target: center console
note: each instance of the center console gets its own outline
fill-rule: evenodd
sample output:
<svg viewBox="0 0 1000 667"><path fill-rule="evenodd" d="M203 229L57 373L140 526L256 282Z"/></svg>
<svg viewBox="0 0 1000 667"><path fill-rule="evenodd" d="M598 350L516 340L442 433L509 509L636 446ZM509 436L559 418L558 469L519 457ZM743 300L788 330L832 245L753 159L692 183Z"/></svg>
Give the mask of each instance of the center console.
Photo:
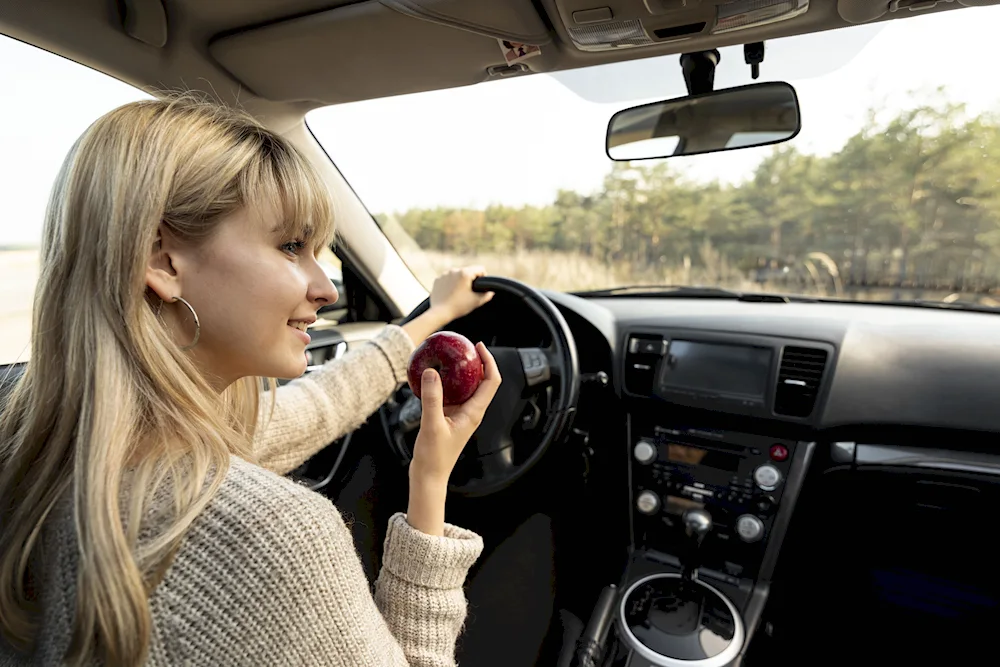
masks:
<svg viewBox="0 0 1000 667"><path fill-rule="evenodd" d="M739 664L750 637L758 624L780 544L812 450L813 444L732 431L659 423L655 411L635 412L630 416L630 517L633 549L628 567L620 584L621 593L614 619L619 658L607 664L617 667L730 667Z"/></svg>
<svg viewBox="0 0 1000 667"><path fill-rule="evenodd" d="M694 508L706 510L711 517L712 529L701 548L701 574L735 585L742 579L756 580L763 562L765 551L784 497L793 457L798 445L793 441L725 431L660 425L640 422L636 425L632 448L631 482L632 508L632 542L639 549L677 557L678 544L682 544L685 529L682 519L685 511Z"/></svg>
<svg viewBox="0 0 1000 667"><path fill-rule="evenodd" d="M706 414L721 412L752 419L808 423L823 394L827 365L835 352L831 345L748 335L685 331L650 330L625 334L621 389L629 404L628 429L630 525L632 548L627 568L603 614L612 627L609 651L599 664L608 667L734 667L739 664L760 619L780 546L813 449L813 443L763 435L767 427L752 433L718 428ZM681 421L689 414L699 414L697 423Z"/></svg>

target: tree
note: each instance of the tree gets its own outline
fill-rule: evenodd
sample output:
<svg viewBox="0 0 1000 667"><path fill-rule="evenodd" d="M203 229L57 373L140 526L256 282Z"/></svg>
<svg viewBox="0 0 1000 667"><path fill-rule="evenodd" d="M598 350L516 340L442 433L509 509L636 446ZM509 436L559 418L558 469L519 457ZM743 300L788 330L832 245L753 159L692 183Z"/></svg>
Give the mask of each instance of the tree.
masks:
<svg viewBox="0 0 1000 667"><path fill-rule="evenodd" d="M754 274L803 275L806 267L814 281L815 266L805 267L808 257L824 256L823 265L859 290L874 284L923 285L942 284L941 289L984 291L995 289L1000 268L1000 119L991 113L971 118L961 105L924 102L888 118L873 108L865 125L836 152L827 156L807 155L788 144L775 147L746 181L733 185L688 181L669 160L651 164L614 162L599 191L587 193L560 190L551 205L541 207L493 205L481 210L439 208L410 210L396 217L399 223L423 248L465 256L488 252L556 252L603 262L634 280L662 281L679 267L714 281L749 279Z"/></svg>

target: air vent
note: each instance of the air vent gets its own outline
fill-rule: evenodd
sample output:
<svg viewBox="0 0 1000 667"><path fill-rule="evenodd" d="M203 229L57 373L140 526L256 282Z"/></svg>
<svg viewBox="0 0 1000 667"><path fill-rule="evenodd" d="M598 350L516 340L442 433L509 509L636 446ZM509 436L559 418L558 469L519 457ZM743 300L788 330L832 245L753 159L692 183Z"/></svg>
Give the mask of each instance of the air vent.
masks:
<svg viewBox="0 0 1000 667"><path fill-rule="evenodd" d="M636 333L629 336L627 340L627 348L624 357L625 362L624 375L624 387L627 392L642 396L651 396L657 367L666 351L667 343L661 335Z"/></svg>
<svg viewBox="0 0 1000 667"><path fill-rule="evenodd" d="M800 347L784 347L779 371L774 410L776 414L795 417L808 417L813 411L826 363L828 354L826 350Z"/></svg>

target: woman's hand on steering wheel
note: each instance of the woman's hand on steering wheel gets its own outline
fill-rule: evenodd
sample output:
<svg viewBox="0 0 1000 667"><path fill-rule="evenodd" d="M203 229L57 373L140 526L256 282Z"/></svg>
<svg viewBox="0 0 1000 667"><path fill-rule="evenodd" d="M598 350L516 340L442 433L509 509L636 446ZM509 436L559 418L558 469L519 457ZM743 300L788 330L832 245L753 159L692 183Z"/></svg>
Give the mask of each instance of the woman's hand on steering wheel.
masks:
<svg viewBox="0 0 1000 667"><path fill-rule="evenodd" d="M444 327L454 320L464 316L490 301L495 296L493 292L473 292L473 281L486 274L484 267L475 266L451 270L435 280L429 300L430 306L419 315L403 324L403 328L416 346L422 343L428 336Z"/></svg>
<svg viewBox="0 0 1000 667"><path fill-rule="evenodd" d="M533 468L552 444L566 437L575 417L579 393L580 375L575 341L571 329L557 306L543 293L516 280L495 276L478 277L478 271L469 269L469 273L451 280L472 291L473 285L480 292L504 293L503 303L491 304L494 318L535 318L547 332L541 347L512 347L499 345L495 337L489 350L505 380L496 397L482 416L480 425L469 441L466 453L450 475L448 491L468 497L484 496L505 489ZM380 411L387 436L405 462L413 461L420 413L419 401L411 392ZM448 323L438 323L435 329L428 330L436 315L440 316L429 297L403 319L401 325L416 341L421 332L428 335ZM456 322L452 328L460 334L467 323ZM467 301L464 310L476 307L479 301ZM459 446L454 451L456 457L461 450Z"/></svg>
<svg viewBox="0 0 1000 667"><path fill-rule="evenodd" d="M473 291L473 281L486 275L486 269L480 265L449 270L436 279L432 287L430 297L431 308L446 314L449 322L464 316L490 301L494 295L493 291L482 293Z"/></svg>
<svg viewBox="0 0 1000 667"><path fill-rule="evenodd" d="M409 469L410 491L408 522L416 529L431 535L443 535L444 504L449 478L463 449L482 422L483 418L501 383L501 377L495 359L481 341L476 348L484 367L484 379L472 397L461 405L443 406L443 387L438 373L432 369L426 369L421 376L421 424Z"/></svg>

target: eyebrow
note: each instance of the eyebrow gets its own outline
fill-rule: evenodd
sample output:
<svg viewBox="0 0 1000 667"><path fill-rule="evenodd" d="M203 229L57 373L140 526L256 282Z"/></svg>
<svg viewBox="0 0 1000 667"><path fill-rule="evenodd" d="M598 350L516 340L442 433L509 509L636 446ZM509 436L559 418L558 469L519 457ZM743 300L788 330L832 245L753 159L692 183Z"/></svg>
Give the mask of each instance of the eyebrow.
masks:
<svg viewBox="0 0 1000 667"><path fill-rule="evenodd" d="M278 223L271 231L272 234L282 234L287 231L289 225ZM301 229L303 238L312 238L315 229L311 226L306 226Z"/></svg>

